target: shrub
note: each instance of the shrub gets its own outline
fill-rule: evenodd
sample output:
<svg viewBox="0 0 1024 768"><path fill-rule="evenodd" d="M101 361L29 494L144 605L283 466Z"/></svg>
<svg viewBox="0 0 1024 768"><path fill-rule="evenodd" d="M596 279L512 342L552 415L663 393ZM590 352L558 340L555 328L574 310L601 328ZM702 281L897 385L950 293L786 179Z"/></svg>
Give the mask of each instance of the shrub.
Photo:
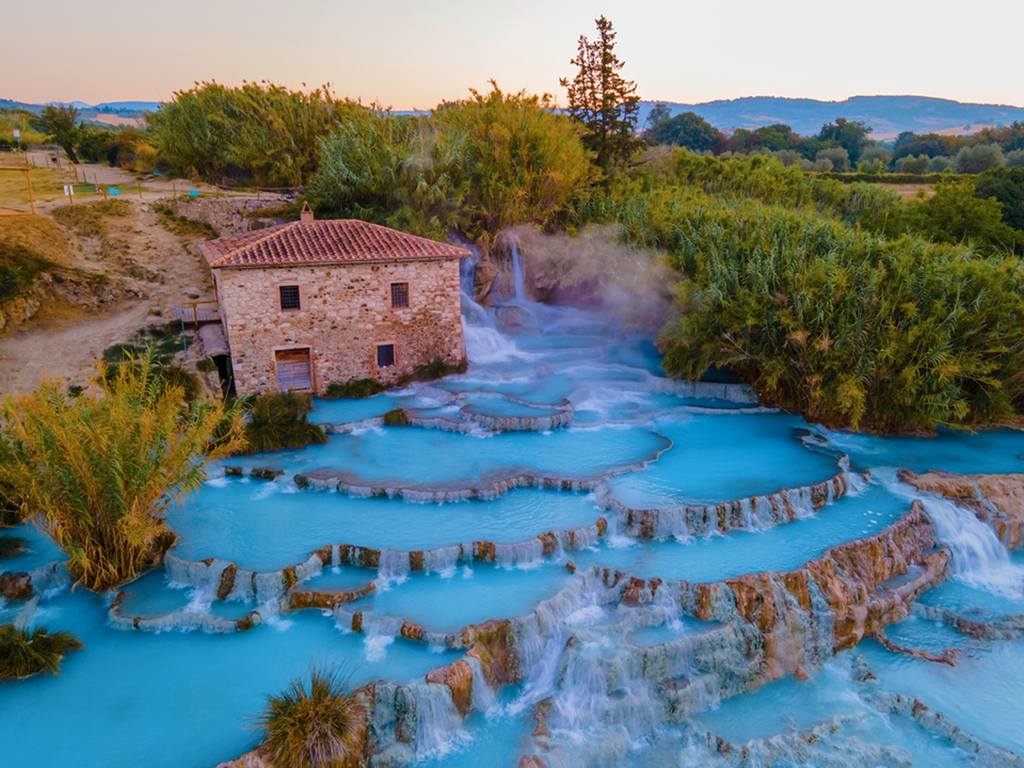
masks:
<svg viewBox="0 0 1024 768"><path fill-rule="evenodd" d="M327 443L327 436L321 426L308 422L308 415L312 408L311 397L307 394L291 392L266 394L255 398L251 405L245 430L248 453L301 448L311 444Z"/></svg>
<svg viewBox="0 0 1024 768"><path fill-rule="evenodd" d="M384 426L408 426L410 422L409 416L405 410L400 408L393 409L384 414L383 419Z"/></svg>
<svg viewBox="0 0 1024 768"><path fill-rule="evenodd" d="M137 364L119 366L115 375L108 378L105 365L99 364L95 395L88 391L72 399L57 383L47 383L31 394L7 398L0 407L3 429L0 433L0 488L15 489L19 507L36 515L47 532L69 556L68 569L77 583L94 590L106 590L130 579L159 560L174 538L164 525L164 513L169 506L200 485L205 477L204 458L218 458L240 449L244 442L241 415L218 402L185 403L183 390L158 376L152 358L142 357Z"/></svg>
<svg viewBox="0 0 1024 768"><path fill-rule="evenodd" d="M328 398L365 398L378 394L386 389L385 385L373 379L367 378L354 379L344 382L331 382L327 387L324 396Z"/></svg>
<svg viewBox="0 0 1024 768"><path fill-rule="evenodd" d="M828 170L833 170L837 172L846 172L850 170L851 164L849 153L844 147L834 147L823 149L818 151L815 157L816 161L829 160L833 166Z"/></svg>
<svg viewBox="0 0 1024 768"><path fill-rule="evenodd" d="M57 266L43 258L33 250L21 244L6 242L0 242L0 302L20 296L32 283L36 276L42 272Z"/></svg>
<svg viewBox="0 0 1024 768"><path fill-rule="evenodd" d="M1005 158L1007 168L1024 168L1024 149L1016 150L1006 153Z"/></svg>
<svg viewBox="0 0 1024 768"><path fill-rule="evenodd" d="M432 381L452 374L465 372L466 368L465 362L461 365L451 365L439 358L434 358L430 362L418 366L409 374L402 379L401 383L406 384L419 381Z"/></svg>
<svg viewBox="0 0 1024 768"><path fill-rule="evenodd" d="M922 174L928 171L930 163L930 159L925 155L914 155L912 156L905 156L898 159L895 163L896 170L901 173Z"/></svg>
<svg viewBox="0 0 1024 768"><path fill-rule="evenodd" d="M940 155L930 158L928 165L928 171L931 173L944 173L950 171L953 165L953 159L947 156Z"/></svg>
<svg viewBox="0 0 1024 768"><path fill-rule="evenodd" d="M1016 229L1024 231L1024 169L1018 168L1005 168L987 171L976 180L975 187L975 194L980 197L997 199L1003 207L1003 222Z"/></svg>
<svg viewBox="0 0 1024 768"><path fill-rule="evenodd" d="M986 143L963 147L957 154L954 161L955 168L958 173L980 173L1004 165L1005 159L999 145L992 143Z"/></svg>
<svg viewBox="0 0 1024 768"><path fill-rule="evenodd" d="M346 694L346 681L336 672L325 672L314 668L311 672L309 688L300 680L296 680L281 694L268 697L267 706L260 720L267 733L262 749L266 752L275 768L339 768L355 760L362 744L365 727L365 713L363 707Z"/></svg>
<svg viewBox="0 0 1024 768"><path fill-rule="evenodd" d="M167 204L156 204L153 209L160 217L161 223L170 231L176 234L186 236L194 235L211 239L219 237L217 230L209 223L177 214Z"/></svg>
<svg viewBox="0 0 1024 768"><path fill-rule="evenodd" d="M82 204L60 206L52 210L51 214L56 221L74 231L80 236L89 237L101 237L105 232L104 218L109 217L124 217L129 215L131 210L129 201L118 199L109 199Z"/></svg>
<svg viewBox="0 0 1024 768"><path fill-rule="evenodd" d="M684 278L679 286L678 319L669 323L660 337L667 372L694 379L712 365L729 367L757 390L762 399L828 425L886 431L927 431L941 425L973 426L1014 420L1024 407L1024 269L1017 258L979 258L969 250L906 236L892 240L846 227L808 211L795 211L748 200L725 201L680 188L655 190L636 200L623 224L624 236L637 244L665 249Z"/></svg>
<svg viewBox="0 0 1024 768"><path fill-rule="evenodd" d="M69 651L78 650L84 647L78 639L68 632L58 632L51 634L44 628L29 630L9 625L0 626L0 680L21 679L43 672L57 675L60 671L60 665L63 658Z"/></svg>

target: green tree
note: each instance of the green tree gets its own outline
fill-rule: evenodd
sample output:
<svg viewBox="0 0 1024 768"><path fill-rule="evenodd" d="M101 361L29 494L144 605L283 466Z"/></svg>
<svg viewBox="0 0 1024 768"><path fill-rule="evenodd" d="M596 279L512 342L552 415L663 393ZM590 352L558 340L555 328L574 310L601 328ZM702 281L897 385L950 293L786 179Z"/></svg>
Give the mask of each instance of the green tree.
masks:
<svg viewBox="0 0 1024 768"><path fill-rule="evenodd" d="M846 172L850 170L851 166L851 158L844 147L833 147L822 149L817 152L815 159L820 162L827 161L831 163L831 170L838 172Z"/></svg>
<svg viewBox="0 0 1024 768"><path fill-rule="evenodd" d="M994 197L981 197L976 195L975 186L970 180L949 181L937 185L933 195L909 204L905 217L914 232L936 242L972 244L985 251L995 253L1011 251L1019 244L1024 246L1024 238L1003 221L1003 205Z"/></svg>
<svg viewBox="0 0 1024 768"><path fill-rule="evenodd" d="M651 110L645 122L645 127L648 130L666 121L672 117L670 108L664 103L658 102Z"/></svg>
<svg viewBox="0 0 1024 768"><path fill-rule="evenodd" d="M606 172L627 162L639 145L636 133L639 105L635 82L626 80L619 74L624 65L615 52L615 34L611 22L602 15L596 21L598 38L591 42L585 35L579 38L577 55L569 62L579 69L573 79L562 78L559 83L567 90L569 114L586 128L584 142L595 154L598 165Z"/></svg>
<svg viewBox="0 0 1024 768"><path fill-rule="evenodd" d="M968 174L979 173L1003 166L1005 161L1001 148L996 143L982 143L971 146L963 147L957 154L954 161L955 172Z"/></svg>
<svg viewBox="0 0 1024 768"><path fill-rule="evenodd" d="M72 162L77 162L77 155L76 151L81 135L81 129L78 109L70 105L47 105L41 114L40 122L49 139L62 147Z"/></svg>
<svg viewBox="0 0 1024 768"><path fill-rule="evenodd" d="M1008 225L1018 230L1024 231L1024 168L1002 168L987 171L977 178L975 185L975 195L984 198L992 198L999 201L1003 209L1003 221Z"/></svg>
<svg viewBox="0 0 1024 768"><path fill-rule="evenodd" d="M927 155L906 155L896 160L895 163L896 170L902 173L919 174L924 173L929 169L931 162Z"/></svg>
<svg viewBox="0 0 1024 768"><path fill-rule="evenodd" d="M850 121L844 118L838 118L835 122L824 124L819 133L819 139L826 142L833 142L847 151L850 163L855 164L859 161L861 154L868 143L868 134L872 131L871 127L862 122L856 121Z"/></svg>
<svg viewBox="0 0 1024 768"><path fill-rule="evenodd" d="M693 112L686 112L655 123L645 133L645 138L652 143L675 145L698 152L706 152L713 151L723 144L724 138L722 133L700 116Z"/></svg>

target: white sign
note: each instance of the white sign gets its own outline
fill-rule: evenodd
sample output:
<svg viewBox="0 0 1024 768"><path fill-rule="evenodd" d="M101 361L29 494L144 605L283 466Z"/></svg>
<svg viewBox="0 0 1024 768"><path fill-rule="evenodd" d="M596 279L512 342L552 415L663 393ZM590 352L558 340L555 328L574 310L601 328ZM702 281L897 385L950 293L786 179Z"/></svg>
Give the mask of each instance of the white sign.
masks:
<svg viewBox="0 0 1024 768"><path fill-rule="evenodd" d="M16 128L14 129L13 130L13 138L15 142L20 142L21 134L20 129Z"/></svg>
<svg viewBox="0 0 1024 768"><path fill-rule="evenodd" d="M74 184L64 184L63 187L65 196L73 196L74 192Z"/></svg>

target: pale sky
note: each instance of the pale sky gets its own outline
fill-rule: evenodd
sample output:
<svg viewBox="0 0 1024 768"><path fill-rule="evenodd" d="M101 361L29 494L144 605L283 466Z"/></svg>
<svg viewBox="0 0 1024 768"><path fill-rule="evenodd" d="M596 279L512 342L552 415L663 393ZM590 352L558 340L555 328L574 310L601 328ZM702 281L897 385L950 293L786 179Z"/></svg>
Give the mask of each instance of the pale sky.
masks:
<svg viewBox="0 0 1024 768"><path fill-rule="evenodd" d="M578 35L593 33L593 19L603 12L615 23L626 76L637 81L642 98L686 102L763 95L840 99L858 94L914 94L1024 106L1024 65L1021 58L1024 3L1019 0L861 0L842 4L825 0L725 0L696 2L523 0L493 2L457 0L276 0L50 0L46 3L6 2L0 14L0 97L32 102L67 101L163 100L197 80L214 79L223 83L268 79L293 87L331 82L337 94L402 109L431 107L441 100L459 98L494 77L504 89L562 94L557 78L568 74Z"/></svg>

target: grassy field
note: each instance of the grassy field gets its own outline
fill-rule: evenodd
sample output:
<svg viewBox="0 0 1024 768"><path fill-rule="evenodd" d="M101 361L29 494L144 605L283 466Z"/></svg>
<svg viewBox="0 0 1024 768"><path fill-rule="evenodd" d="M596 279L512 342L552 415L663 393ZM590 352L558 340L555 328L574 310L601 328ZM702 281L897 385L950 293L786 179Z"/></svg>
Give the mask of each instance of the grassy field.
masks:
<svg viewBox="0 0 1024 768"><path fill-rule="evenodd" d="M69 183L75 183L76 195L94 197L96 193L94 185L75 182L74 172L70 170L39 168L31 168L30 172L33 191L36 202L44 202L64 197L63 186ZM21 210L28 210L29 198L25 174L22 170L4 167L0 169L0 207L15 208Z"/></svg>

